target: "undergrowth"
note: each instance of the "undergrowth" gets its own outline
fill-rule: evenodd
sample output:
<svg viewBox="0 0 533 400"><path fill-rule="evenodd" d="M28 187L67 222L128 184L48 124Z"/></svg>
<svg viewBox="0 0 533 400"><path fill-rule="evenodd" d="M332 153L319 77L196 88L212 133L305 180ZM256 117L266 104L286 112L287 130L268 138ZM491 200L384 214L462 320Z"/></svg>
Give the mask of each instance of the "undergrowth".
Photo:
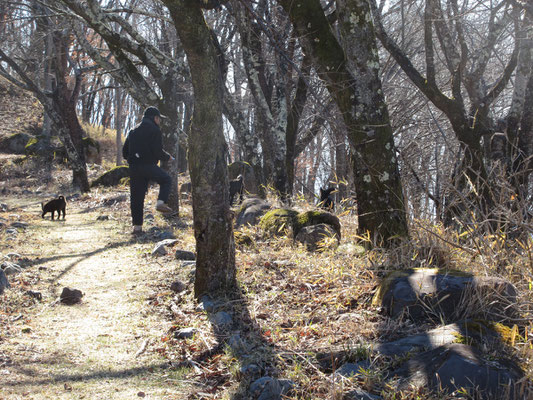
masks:
<svg viewBox="0 0 533 400"><path fill-rule="evenodd" d="M246 388L252 379L246 371L252 364L258 368L258 376L268 375L291 380L295 384L287 399L341 399L352 390L361 389L388 399L447 399L452 395L429 393L424 389L397 391L387 377L387 371L395 361L371 354L369 350L372 343L389 341L428 329L404 319L393 320L383 315L380 308L372 305L372 298L381 279L390 271L409 268L432 267L458 270L478 275L499 276L511 282L517 289L521 320L516 321L519 333L508 346L529 378L533 377L533 343L531 315L533 271L533 243L531 236L511 242L501 235L481 235L444 228L439 224L418 220L411 221L410 240L392 250L369 245L368 241L357 233L356 219L349 209L338 215L342 225L342 240L339 246L325 242L321 252L310 252L287 236L268 237L257 227L247 227L239 230L248 239L236 247L237 291L226 295L226 302L219 307L230 310L236 318L236 332L229 332L224 336L214 331L205 311L199 309L193 293L193 266L177 264L173 274L161 276L149 301L150 307L167 316L173 326L151 349L167 358L172 367L192 385L188 399L245 398ZM318 354L337 351L344 355L332 369L340 367L341 362L357 362L370 356L370 366L356 377L348 379L337 378L318 361ZM172 229L179 241L180 248L194 251L195 246L192 228L192 209L189 200L180 205L180 229L158 216L154 224ZM18 310L29 305L33 300L22 295L22 289L8 292L5 302L0 305L0 337L12 335L8 322L17 315ZM111 197L117 194L112 190L103 189L80 199L87 206L101 204L96 196ZM113 213L117 219L129 220L128 201L114 205ZM197 328L197 333L190 339L175 339L174 332L190 327ZM227 346L228 341L238 331L245 347L240 353L237 346ZM176 294L169 290L170 283L178 279L185 283L186 290ZM64 170L53 178L58 190L69 182ZM21 289L32 284L22 277L12 285ZM313 209L312 205L300 201L296 206L302 210ZM0 240L6 240L5 233L0 233ZM146 253L152 244L146 243Z"/></svg>

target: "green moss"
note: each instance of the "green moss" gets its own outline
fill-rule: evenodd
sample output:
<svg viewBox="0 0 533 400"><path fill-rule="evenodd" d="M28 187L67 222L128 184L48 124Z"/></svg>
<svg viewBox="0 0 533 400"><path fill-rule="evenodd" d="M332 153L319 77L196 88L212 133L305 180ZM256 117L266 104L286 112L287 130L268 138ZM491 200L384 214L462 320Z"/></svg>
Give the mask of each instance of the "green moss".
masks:
<svg viewBox="0 0 533 400"><path fill-rule="evenodd" d="M486 335L495 334L505 343L511 345L513 341L513 329L503 324L485 320L478 319L474 320L465 322L465 326L466 330L477 334L481 336ZM514 339L514 340L523 341L524 339L520 334L516 333Z"/></svg>
<svg viewBox="0 0 533 400"><path fill-rule="evenodd" d="M32 146L36 145L39 141L39 138L37 137L31 137L28 141L26 145L25 144L25 149L29 150Z"/></svg>
<svg viewBox="0 0 533 400"><path fill-rule="evenodd" d="M125 178L129 178L129 170L128 166L123 165L119 166L116 166L106 172L94 181L91 185L91 187L100 186L115 186L122 182L120 181Z"/></svg>
<svg viewBox="0 0 533 400"><path fill-rule="evenodd" d="M456 341L455 339L454 343L469 345L469 346L473 345L474 341L473 338L460 334L462 333L456 332L451 333L456 337Z"/></svg>
<svg viewBox="0 0 533 400"><path fill-rule="evenodd" d="M290 209L275 209L266 213L261 219L259 225L262 230L267 233L273 235L286 235L293 227L295 218L299 214L295 211Z"/></svg>

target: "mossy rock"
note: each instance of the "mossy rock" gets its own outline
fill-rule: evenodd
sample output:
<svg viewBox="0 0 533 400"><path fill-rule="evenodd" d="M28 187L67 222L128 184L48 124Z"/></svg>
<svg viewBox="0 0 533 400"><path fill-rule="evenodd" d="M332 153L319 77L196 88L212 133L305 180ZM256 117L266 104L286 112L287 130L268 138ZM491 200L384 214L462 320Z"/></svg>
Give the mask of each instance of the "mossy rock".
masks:
<svg viewBox="0 0 533 400"><path fill-rule="evenodd" d="M47 158L52 157L56 162L62 163L67 160L67 154L64 146L58 146L53 143L57 142L57 137L48 137L44 135L38 135L30 137L25 146L25 153L29 156L39 156Z"/></svg>
<svg viewBox="0 0 533 400"><path fill-rule="evenodd" d="M128 166L123 165L121 166L117 166L106 172L94 181L92 182L91 187L102 186L116 186L120 184L122 179L129 178L129 170Z"/></svg>
<svg viewBox="0 0 533 400"><path fill-rule="evenodd" d="M405 278L419 271L428 271L437 274L471 278L472 274L464 271L440 268L433 268L429 269L425 268L411 268L409 269L392 271L385 276L378 287L373 297L372 301L372 305L377 306L381 306L383 302L385 294L388 292L392 284L398 279Z"/></svg>
<svg viewBox="0 0 533 400"><path fill-rule="evenodd" d="M0 148L3 151L15 154L24 154L26 145L32 137L25 133L16 133L9 136L0 139Z"/></svg>
<svg viewBox="0 0 533 400"><path fill-rule="evenodd" d="M466 318L486 318L491 319L495 316L505 316L511 319L515 316L516 290L511 283L499 278L477 276L462 271L439 268L413 268L389 273L382 281L372 300L372 305L384 307L388 315L395 317L402 315L407 316L414 321L425 320L453 321Z"/></svg>
<svg viewBox="0 0 533 400"><path fill-rule="evenodd" d="M254 226L258 224L261 218L270 208L270 204L261 199L257 198L246 198L241 205L241 206L237 212L235 227L239 227L245 225Z"/></svg>
<svg viewBox="0 0 533 400"><path fill-rule="evenodd" d="M46 137L42 135L35 136L29 137L24 148L24 152L28 155L44 155L49 152L53 151L53 149Z"/></svg>
<svg viewBox="0 0 533 400"><path fill-rule="evenodd" d="M337 235L339 242L341 238L341 226L338 217L330 213L323 211L317 211L308 211L298 214L295 219L293 227L294 231L293 233L295 237L303 227L322 224L326 224L331 226L334 230Z"/></svg>
<svg viewBox="0 0 533 400"><path fill-rule="evenodd" d="M469 336L472 336L480 342L484 338L489 338L496 335L500 341L508 345L514 345L514 341L523 341L526 339L519 334L517 328L514 329L507 326L502 323L479 319L469 320L464 322L464 329L469 332Z"/></svg>
<svg viewBox="0 0 533 400"><path fill-rule="evenodd" d="M289 209L275 209L268 212L261 218L259 225L262 230L268 234L277 236L288 235L293 229L294 221L299 212Z"/></svg>

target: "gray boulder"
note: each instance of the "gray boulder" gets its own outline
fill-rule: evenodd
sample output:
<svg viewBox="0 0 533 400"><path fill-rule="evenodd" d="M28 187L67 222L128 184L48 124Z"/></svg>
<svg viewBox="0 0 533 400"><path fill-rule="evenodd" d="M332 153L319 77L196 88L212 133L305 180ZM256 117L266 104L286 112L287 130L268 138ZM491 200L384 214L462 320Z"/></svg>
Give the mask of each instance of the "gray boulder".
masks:
<svg viewBox="0 0 533 400"><path fill-rule="evenodd" d="M18 154L25 154L25 148L31 137L30 135L20 132L22 133L16 133L6 137L0 139L0 149L2 149L2 152Z"/></svg>
<svg viewBox="0 0 533 400"><path fill-rule="evenodd" d="M236 228L246 225L254 226L258 224L261 218L271 207L268 203L261 199L257 198L249 198L244 200L241 206L237 215L235 224Z"/></svg>
<svg viewBox="0 0 533 400"><path fill-rule="evenodd" d="M339 239L334 229L330 225L326 224L320 224L308 226L301 228L295 238L296 241L304 244L308 251L316 251L324 248L323 244L325 240L332 238L336 238L336 245Z"/></svg>
<svg viewBox="0 0 533 400"><path fill-rule="evenodd" d="M91 187L104 186L118 186L123 178L129 178L129 170L128 166L122 165L120 166L116 166L109 170L99 177L93 182L91 183Z"/></svg>
<svg viewBox="0 0 533 400"><path fill-rule="evenodd" d="M509 342L512 335L511 328L499 323L481 320L466 320L432 329L420 334L410 336L386 343L374 344L372 350L388 357L402 357L409 353L424 351L451 344L458 343L474 345L479 348L500 350L505 342Z"/></svg>
<svg viewBox="0 0 533 400"><path fill-rule="evenodd" d="M514 304L516 300L517 292L512 284L499 278L479 277L459 271L420 268L392 272L384 278L373 298L373 304L377 306L383 306L388 315L394 317L404 315L415 321L426 320L452 322L458 320L477 317L489 319L493 316L512 318L515 314Z"/></svg>
<svg viewBox="0 0 533 400"><path fill-rule="evenodd" d="M253 399L262 400L281 400L283 395L287 394L294 386L294 382L287 380L280 380L271 377L265 376L254 381L250 386L249 390L251 395Z"/></svg>
<svg viewBox="0 0 533 400"><path fill-rule="evenodd" d="M209 319L212 324L219 330L229 330L233 324L233 320L232 316L228 313L224 311L219 311L219 312L209 315Z"/></svg>
<svg viewBox="0 0 533 400"><path fill-rule="evenodd" d="M175 258L179 260L190 261L195 261L196 259L196 257L194 253L192 252L178 249L175 253Z"/></svg>
<svg viewBox="0 0 533 400"><path fill-rule="evenodd" d="M419 388L426 387L434 391L442 389L452 392L461 387L477 399L480 394L482 399L516 399L520 398L513 392L521 386L517 383L523 375L519 368L510 362L498 360L486 360L481 352L475 348L464 344L448 344L420 354L410 359L402 366L391 374L399 379L398 390L405 390L409 388ZM511 393L507 398L506 392L508 386Z"/></svg>
<svg viewBox="0 0 533 400"><path fill-rule="evenodd" d="M363 370L366 370L370 368L371 364L369 360L364 360L357 363L346 363L336 370L335 373L336 376L341 376L347 378L358 376L363 376Z"/></svg>
<svg viewBox="0 0 533 400"><path fill-rule="evenodd" d="M166 239L156 243L156 244L152 250L152 256L166 255L167 253L166 246L170 246L178 242L178 239Z"/></svg>

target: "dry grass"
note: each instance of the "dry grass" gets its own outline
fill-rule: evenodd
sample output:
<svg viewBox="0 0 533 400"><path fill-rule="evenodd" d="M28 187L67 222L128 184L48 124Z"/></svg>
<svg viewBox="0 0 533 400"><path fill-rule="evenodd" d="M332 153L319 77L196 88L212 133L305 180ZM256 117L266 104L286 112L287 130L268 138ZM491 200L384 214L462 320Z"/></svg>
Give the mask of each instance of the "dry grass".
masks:
<svg viewBox="0 0 533 400"><path fill-rule="evenodd" d="M343 237L340 250L326 247L322 253L310 253L287 237L269 238L253 227L242 230L253 242L237 248L236 258L239 292L228 296L219 309L231 311L236 321L235 330L227 333L214 332L206 313L198 309L192 293L192 267L184 267L170 255L154 260L148 255L155 239L115 247L92 262L105 264L107 256L124 265L124 259L143 267L130 274L126 273L112 289L115 294L127 292L133 284L142 289L133 303L140 315L125 315L117 320L124 335L135 323L141 333L126 343L134 353L149 339L141 358L144 364L156 361L172 368L152 368L127 379L118 372L111 378L104 373L100 378L47 384L43 387L30 380L20 393L38 390L42 399L62 387L61 398L74 398L74 393L86 392L85 398L104 398L118 388L118 398L130 397L141 391L152 394L153 398L210 399L245 398L245 389L251 379L242 370L243 366L255 364L263 374L292 380L296 384L288 399L340 399L352 389L361 388L386 399L410 399L449 398L444 395L430 394L422 390L397 393L385 379L387 369L397 361L371 355L371 366L358 378L336 380L317 360L317 353L342 351L342 361L356 362L369 356L369 343L391 340L425 330L429 326L416 326L407 320L392 320L384 316L370 302L381 278L390 270L426 266L437 266L502 277L509 280L518 288L524 320L518 321L519 333L510 345L511 351L531 379L533 361L530 310L532 299L532 242L503 245L498 238L463 235L423 221L412 221L412 241L391 251L378 248L364 250L364 240L357 236L355 218L348 212L340 216ZM11 217L13 210L0 216L10 221L17 218L31 222L30 233L21 240L8 242L3 230L0 236L3 254L14 251L24 254L28 268L12 281L13 287L2 296L0 314L0 372L32 357L32 350L21 329L38 321L39 330L53 331L56 308L47 309L42 303L25 295L26 291L38 289L57 296L57 288L47 282L64 264L47 263L48 270L40 270L34 260L61 254L50 239L50 221L43 222L35 211L39 200L33 196L38 186L38 177L27 186L25 174L31 171L31 166L12 164L5 174L11 174L9 202L20 206L13 211L20 217ZM92 225L88 228L96 242L104 245L122 242L128 228L129 215L127 202L108 202L118 194L113 190L98 190L75 201L70 206L78 215L79 223L93 224L96 216L103 212L113 217L103 226ZM78 367L61 344L51 345L52 335L39 335L40 352L36 358L41 364L34 372L56 375L73 368L80 373L88 365L99 371L113 370L114 364L102 358L102 352L118 351L124 337L100 336L88 329L87 336L97 336L97 342ZM185 202L180 206L180 221L167 221L156 216L153 226L172 231L179 240L177 248L194 251L191 205ZM64 192L70 183L65 170L55 170L46 192ZM193 339L174 339L175 330L193 326L199 330ZM187 284L187 290L178 294L169 291L170 283L178 279ZM224 344L236 331L240 334L245 348ZM156 391L180 383L179 396ZM116 296L106 300L110 309L117 308ZM5 346L5 339L12 343L14 337L21 347ZM311 206L302 202L297 207L308 210ZM72 329L81 329L82 325L73 324ZM114 204L108 209L103 204Z"/></svg>

